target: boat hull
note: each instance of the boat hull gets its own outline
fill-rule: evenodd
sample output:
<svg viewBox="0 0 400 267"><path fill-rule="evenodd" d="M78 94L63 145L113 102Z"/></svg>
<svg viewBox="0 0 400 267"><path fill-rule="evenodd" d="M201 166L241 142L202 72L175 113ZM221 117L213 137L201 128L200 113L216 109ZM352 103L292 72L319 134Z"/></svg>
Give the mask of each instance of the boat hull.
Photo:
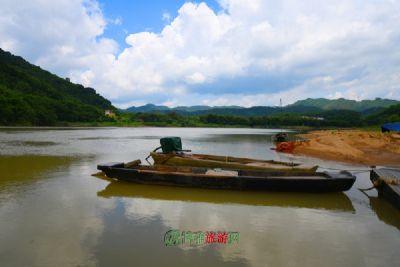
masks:
<svg viewBox="0 0 400 267"><path fill-rule="evenodd" d="M236 176L228 175L209 175L201 173L188 173L172 171L162 171L145 169L135 168L125 168L123 165L109 164L98 165L98 169L103 171L108 177L120 180L138 183L192 187L219 189L270 191L283 191L324 192L345 191L351 188L355 180L354 176L347 172L342 172L334 174L328 173L315 173L311 176L310 173L300 173L264 172L254 172L250 171L240 172Z"/></svg>

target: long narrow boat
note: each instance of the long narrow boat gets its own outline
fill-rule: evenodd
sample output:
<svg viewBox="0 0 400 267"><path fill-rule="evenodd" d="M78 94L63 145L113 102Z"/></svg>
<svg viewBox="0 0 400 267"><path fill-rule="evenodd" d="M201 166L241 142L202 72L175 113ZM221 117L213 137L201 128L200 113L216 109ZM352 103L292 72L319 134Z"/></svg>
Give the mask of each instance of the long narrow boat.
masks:
<svg viewBox="0 0 400 267"><path fill-rule="evenodd" d="M133 182L147 184L153 184L194 187L221 189L250 190L279 191L307 191L314 192L345 191L350 189L355 181L355 176L348 172L344 171L337 173L322 172L322 173L312 172L280 172L245 170L226 170L197 167L154 166L137 165L126 167L124 163L110 163L98 165L97 168L105 173L108 177Z"/></svg>
<svg viewBox="0 0 400 267"><path fill-rule="evenodd" d="M315 172L319 166L309 166L304 164L296 163L283 162L271 160L264 160L226 156L209 155L203 154L167 153L151 152L150 155L153 159L156 165L183 166L217 168L244 170L276 171L295 172L301 171L310 172Z"/></svg>

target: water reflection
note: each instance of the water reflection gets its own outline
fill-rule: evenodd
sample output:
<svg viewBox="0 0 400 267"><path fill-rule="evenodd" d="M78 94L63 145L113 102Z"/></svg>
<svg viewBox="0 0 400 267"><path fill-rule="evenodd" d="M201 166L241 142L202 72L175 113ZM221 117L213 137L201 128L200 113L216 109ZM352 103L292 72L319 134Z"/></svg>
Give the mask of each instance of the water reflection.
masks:
<svg viewBox="0 0 400 267"><path fill-rule="evenodd" d="M37 180L47 172L53 171L57 168L61 166L70 164L75 158L69 157L39 156L32 156L28 155L20 156L4 156L0 155L0 167L1 173L0 186L0 190L9 185L23 184Z"/></svg>
<svg viewBox="0 0 400 267"><path fill-rule="evenodd" d="M296 193L274 192L259 192L241 191L213 190L197 188L183 188L177 187L137 184L120 181L112 181L105 189L97 193L98 196L109 198L112 197L121 197L142 198L158 200L177 201L185 201L209 203L224 204L258 205L263 206L290 207L331 210L355 212L350 199L343 193L325 193L321 194L315 193Z"/></svg>
<svg viewBox="0 0 400 267"><path fill-rule="evenodd" d="M91 170L87 168L89 158L58 157L50 156L30 156L0 156L0 166L2 173L0 184L0 266L96 266L97 261L93 256L92 251L103 231L103 223L99 214L113 208L113 203L100 201L88 194L87 190L96 185L96 181L85 179L85 173Z"/></svg>
<svg viewBox="0 0 400 267"><path fill-rule="evenodd" d="M375 213L379 219L380 220L386 224L392 225L393 226L400 230L400 213L397 208L385 200L379 197L369 197L369 203L371 208Z"/></svg>
<svg viewBox="0 0 400 267"><path fill-rule="evenodd" d="M135 259L142 263L154 263L154 259L148 257L150 251L157 252L157 258L169 266L176 266L185 261L191 262L190 266L203 266L208 259L216 265L221 266L232 264L236 265L240 264L248 266L285 266L289 265L310 266L339 266L334 262L325 262L326 258L333 259L338 253L341 257L340 264L349 263L354 266L362 266L363 261L354 257L354 250L348 250L349 246L358 253L357 243L347 239L346 250L343 246L343 241L355 228L347 226L352 220L353 213L318 209L255 205L246 205L235 203L222 203L198 202L175 200L166 201L162 199L116 197L117 207L104 217L105 229L98 256L102 261L110 263L110 258L117 258L116 262L120 264L120 257L126 262ZM239 244L231 245L211 245L199 248L185 247L166 248L163 244L163 234L170 229L179 229L183 231L232 231L239 232L241 237ZM106 250L105 243L121 242L124 247L141 247L144 253L134 252L128 253ZM312 259L303 256L313 254Z"/></svg>
<svg viewBox="0 0 400 267"><path fill-rule="evenodd" d="M13 141L12 140L8 141L2 141L2 143L5 143L9 145L16 146L51 146L59 144L55 142L43 141L21 141L17 140Z"/></svg>

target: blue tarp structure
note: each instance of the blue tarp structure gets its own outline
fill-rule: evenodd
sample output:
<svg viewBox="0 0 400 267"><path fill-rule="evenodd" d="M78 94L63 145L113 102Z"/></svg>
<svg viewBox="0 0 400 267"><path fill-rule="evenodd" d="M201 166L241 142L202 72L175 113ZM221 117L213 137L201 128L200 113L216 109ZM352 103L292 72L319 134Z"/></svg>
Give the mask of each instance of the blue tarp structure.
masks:
<svg viewBox="0 0 400 267"><path fill-rule="evenodd" d="M399 132L400 132L400 122L396 122L394 123L387 123L382 126L381 125L382 132L392 131Z"/></svg>

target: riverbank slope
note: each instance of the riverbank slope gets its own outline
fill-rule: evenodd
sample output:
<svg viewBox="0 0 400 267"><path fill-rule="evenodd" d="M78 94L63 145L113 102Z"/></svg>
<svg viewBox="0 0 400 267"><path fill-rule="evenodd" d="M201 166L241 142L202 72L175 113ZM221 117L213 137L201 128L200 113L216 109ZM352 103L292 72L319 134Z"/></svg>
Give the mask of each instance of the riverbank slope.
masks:
<svg viewBox="0 0 400 267"><path fill-rule="evenodd" d="M357 130L325 130L321 131L314 131L299 135L308 141L302 142L295 148L294 153L330 160L346 162L367 165L389 165L400 166L400 134L375 132L371 131Z"/></svg>

